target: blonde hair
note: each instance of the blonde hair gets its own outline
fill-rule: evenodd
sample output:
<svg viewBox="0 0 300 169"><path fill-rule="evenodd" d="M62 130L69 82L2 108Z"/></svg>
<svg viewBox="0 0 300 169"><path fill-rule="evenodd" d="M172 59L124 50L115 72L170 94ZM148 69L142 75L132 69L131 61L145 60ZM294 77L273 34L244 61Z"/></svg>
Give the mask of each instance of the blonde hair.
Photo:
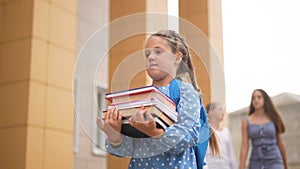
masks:
<svg viewBox="0 0 300 169"><path fill-rule="evenodd" d="M210 147L210 149L213 155L220 155L220 148L217 135L216 135L215 131L211 126L210 124L211 137L209 141ZM209 114L209 111L215 109L218 104L219 106L219 103L215 103L213 102L209 104L205 107L207 114Z"/></svg>

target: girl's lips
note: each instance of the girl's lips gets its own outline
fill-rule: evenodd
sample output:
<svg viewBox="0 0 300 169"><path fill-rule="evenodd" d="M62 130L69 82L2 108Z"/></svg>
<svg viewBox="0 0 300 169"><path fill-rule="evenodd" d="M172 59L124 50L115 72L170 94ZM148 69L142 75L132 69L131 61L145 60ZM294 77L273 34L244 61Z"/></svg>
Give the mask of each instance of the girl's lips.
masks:
<svg viewBox="0 0 300 169"><path fill-rule="evenodd" d="M149 67L149 69L154 68L158 68L158 64L151 64Z"/></svg>

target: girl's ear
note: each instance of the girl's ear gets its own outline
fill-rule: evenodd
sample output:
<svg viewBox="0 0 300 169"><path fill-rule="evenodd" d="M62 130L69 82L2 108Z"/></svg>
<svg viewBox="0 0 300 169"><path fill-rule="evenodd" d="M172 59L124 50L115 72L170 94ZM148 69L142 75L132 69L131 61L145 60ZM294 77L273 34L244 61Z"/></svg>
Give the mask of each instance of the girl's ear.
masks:
<svg viewBox="0 0 300 169"><path fill-rule="evenodd" d="M177 52L176 55L176 62L174 63L179 64L180 64L181 60L182 62L183 54L181 52Z"/></svg>

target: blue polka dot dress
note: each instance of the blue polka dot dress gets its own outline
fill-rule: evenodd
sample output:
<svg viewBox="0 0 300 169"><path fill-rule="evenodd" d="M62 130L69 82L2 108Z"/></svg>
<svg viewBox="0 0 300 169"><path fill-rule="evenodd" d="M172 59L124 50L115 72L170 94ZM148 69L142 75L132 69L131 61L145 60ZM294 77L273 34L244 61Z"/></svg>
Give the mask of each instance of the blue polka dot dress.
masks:
<svg viewBox="0 0 300 169"><path fill-rule="evenodd" d="M115 147L109 144L108 139L106 142L106 148L111 154L120 157L131 157L130 163L128 167L130 169L179 169L193 169L197 168L193 146L197 144L200 128L200 105L199 94L194 89L192 85L188 83L182 83L180 90L180 100L177 109L179 111L178 120L175 124L167 128L164 135L160 138L132 138L125 135L121 146ZM169 86L159 87L159 89L163 92L169 96Z"/></svg>

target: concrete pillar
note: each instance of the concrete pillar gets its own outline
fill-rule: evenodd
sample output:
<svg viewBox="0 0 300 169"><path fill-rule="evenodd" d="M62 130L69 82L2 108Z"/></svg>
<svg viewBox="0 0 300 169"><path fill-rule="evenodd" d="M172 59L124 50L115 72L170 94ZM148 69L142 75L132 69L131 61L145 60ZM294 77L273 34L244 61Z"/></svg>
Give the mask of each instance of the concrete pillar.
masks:
<svg viewBox="0 0 300 169"><path fill-rule="evenodd" d="M199 30L203 32L207 39L200 43L199 44L203 55L199 55L199 53L192 52L192 56L196 71L197 78L196 78L202 92L202 97L205 105L212 101L216 102L220 102L225 104L225 88L223 66L224 68L223 51L222 22L222 17L221 0L215 0L211 1L207 0L193 0L189 1L179 0L179 17L188 21L195 25ZM200 38L195 36L195 35L187 33L189 32L187 28L184 23L180 22L180 32L184 32L187 43L194 42ZM228 120L225 120L226 125Z"/></svg>
<svg viewBox="0 0 300 169"><path fill-rule="evenodd" d="M29 169L72 168L73 152L73 116L72 89L72 79L75 60L76 44L76 24L77 0L63 2L58 0L16 0L14 1L0 1L0 8L0 107L0 147L1 151L0 156L1 159L0 168L15 169Z"/></svg>
<svg viewBox="0 0 300 169"><path fill-rule="evenodd" d="M126 34L128 23L120 23L120 27L117 29L110 30L110 43L113 41L119 42L116 44L109 44L112 47L109 52L109 86L111 89L112 83L112 77L116 76L115 71L123 60L133 53L137 51L141 51L143 48L143 44L145 40L145 34L139 35L134 35L129 37L125 39L120 39L121 35L125 33ZM131 15L137 13L144 13L146 10L146 2L138 0L129 1L123 0L110 0L110 21L116 21L118 18ZM146 81L145 72L141 72L135 76L131 81L132 82L129 87L128 84L124 84L124 80L125 81L129 79L118 79L114 85L115 86L112 90L123 90L134 87L141 86L145 85ZM111 169L117 169L128 168L129 158L119 158L112 156L108 153L107 167ZM141 29L146 29L146 25L141 24ZM127 73L126 71L122 73ZM123 76L119 75L121 77Z"/></svg>

